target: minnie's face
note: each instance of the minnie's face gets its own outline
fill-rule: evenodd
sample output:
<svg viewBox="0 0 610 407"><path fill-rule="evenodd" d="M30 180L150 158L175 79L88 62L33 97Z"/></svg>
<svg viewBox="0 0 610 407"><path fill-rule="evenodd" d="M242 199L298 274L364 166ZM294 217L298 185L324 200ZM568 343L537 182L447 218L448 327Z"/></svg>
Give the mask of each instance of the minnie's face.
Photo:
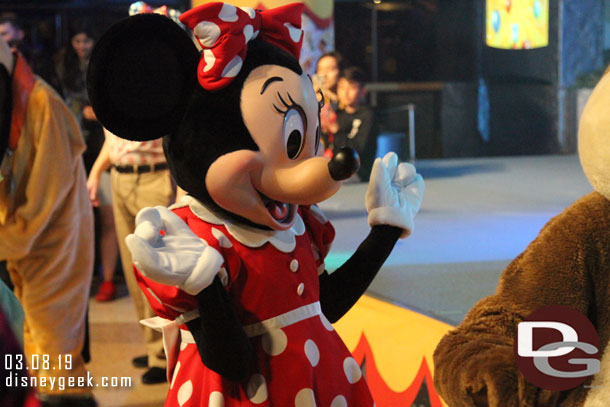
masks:
<svg viewBox="0 0 610 407"><path fill-rule="evenodd" d="M210 167L206 176L206 186L211 197L218 205L255 223L277 230L285 230L293 225L298 204L314 204L330 197L339 189L341 183L330 176L328 165L329 160L321 156L319 121L320 103L314 91L311 80L307 74L299 75L287 68L276 65L264 65L254 69L247 78L241 91L241 111L244 123L260 151L240 150L219 157Z"/></svg>

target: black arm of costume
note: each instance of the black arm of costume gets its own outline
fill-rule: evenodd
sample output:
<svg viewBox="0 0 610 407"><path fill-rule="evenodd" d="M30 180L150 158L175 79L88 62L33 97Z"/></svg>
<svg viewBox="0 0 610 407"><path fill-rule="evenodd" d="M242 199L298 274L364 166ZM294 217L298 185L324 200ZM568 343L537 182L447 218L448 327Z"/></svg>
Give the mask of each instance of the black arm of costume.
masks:
<svg viewBox="0 0 610 407"><path fill-rule="evenodd" d="M196 296L199 306L200 317L186 323L193 336L202 361L207 367L229 380L239 382L247 378L252 368L254 357L250 342L243 329L228 295L217 276L212 285L203 290Z"/></svg>
<svg viewBox="0 0 610 407"><path fill-rule="evenodd" d="M340 319L356 302L364 293L391 252L402 232L400 228L387 225L375 225L371 230L368 236L360 245L356 251L344 264L331 274L324 272L320 277L320 301L324 315L333 323Z"/></svg>

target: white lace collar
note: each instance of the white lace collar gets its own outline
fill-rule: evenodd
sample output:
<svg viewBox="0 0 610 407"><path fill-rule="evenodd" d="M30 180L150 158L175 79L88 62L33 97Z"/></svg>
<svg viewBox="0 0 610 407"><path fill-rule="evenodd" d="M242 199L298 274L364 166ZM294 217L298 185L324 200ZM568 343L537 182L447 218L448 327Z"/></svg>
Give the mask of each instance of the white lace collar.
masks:
<svg viewBox="0 0 610 407"><path fill-rule="evenodd" d="M277 249L285 253L289 253L293 251L296 245L296 236L302 235L305 231L305 226L303 220L297 212L295 215L295 221L293 225L290 229L282 231L268 230L263 230L245 225L238 224L231 220L220 218L205 207L202 203L192 196L186 195L180 199L177 203L171 206L170 209L175 209L188 206L197 217L206 222L217 225L224 225L229 233L239 242L244 245L253 248L260 247L266 243L270 243Z"/></svg>

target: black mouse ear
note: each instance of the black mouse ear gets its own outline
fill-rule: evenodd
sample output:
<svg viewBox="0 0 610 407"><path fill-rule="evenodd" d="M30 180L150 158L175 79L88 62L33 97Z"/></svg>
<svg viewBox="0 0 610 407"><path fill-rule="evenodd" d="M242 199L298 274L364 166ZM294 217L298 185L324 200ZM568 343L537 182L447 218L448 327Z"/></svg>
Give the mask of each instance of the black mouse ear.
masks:
<svg viewBox="0 0 610 407"><path fill-rule="evenodd" d="M99 121L110 131L120 137L132 140L142 141L155 139L171 133L177 126L183 117L189 97L197 83L197 65L200 57L197 49L187 34L175 23L165 16L154 14L141 14L126 19L112 26L97 43L90 60L87 78L87 85L91 104Z"/></svg>

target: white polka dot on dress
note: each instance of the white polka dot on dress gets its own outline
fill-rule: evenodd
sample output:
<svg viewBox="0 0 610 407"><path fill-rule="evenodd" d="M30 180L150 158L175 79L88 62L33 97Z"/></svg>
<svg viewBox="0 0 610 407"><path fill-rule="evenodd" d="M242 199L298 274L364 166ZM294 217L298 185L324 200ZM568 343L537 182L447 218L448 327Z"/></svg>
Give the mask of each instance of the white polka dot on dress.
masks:
<svg viewBox="0 0 610 407"><path fill-rule="evenodd" d="M316 407L317 405L315 400L315 396L313 390L309 388L304 388L298 392L295 398L295 407Z"/></svg>
<svg viewBox="0 0 610 407"><path fill-rule="evenodd" d="M221 33L220 27L216 24L212 22L208 21L202 21L196 25L193 31L199 40L202 46L207 47L211 47L215 44L219 37Z"/></svg>
<svg viewBox="0 0 610 407"><path fill-rule="evenodd" d="M181 366L181 363L178 361L175 366L174 369L170 386L170 389L172 389L174 385L175 381Z"/></svg>
<svg viewBox="0 0 610 407"><path fill-rule="evenodd" d="M279 329L272 329L266 333L261 336L261 344L265 353L271 356L276 356L282 353L286 349L288 340L286 335L282 329L278 328Z"/></svg>
<svg viewBox="0 0 610 407"><path fill-rule="evenodd" d="M358 382L362 378L362 373L357 363L353 357L349 357L344 360L343 365L344 372L349 383L354 384Z"/></svg>
<svg viewBox="0 0 610 407"><path fill-rule="evenodd" d="M218 391L215 391L210 394L208 406L211 407L224 407L225 403L224 402L224 397L222 393Z"/></svg>
<svg viewBox="0 0 610 407"><path fill-rule="evenodd" d="M239 55L236 55L227 65L224 69L221 76L224 78L231 78L237 76L237 75L241 69L243 61Z"/></svg>
<svg viewBox="0 0 610 407"><path fill-rule="evenodd" d="M267 387L265 379L261 374L254 374L249 381L246 389L246 393L250 401L255 404L259 404L265 402L268 397Z"/></svg>
<svg viewBox="0 0 610 407"><path fill-rule="evenodd" d="M212 233L213 235L217 240L220 246L224 248L230 248L233 246L229 239L227 237L223 232L218 229L214 228L212 228Z"/></svg>
<svg viewBox="0 0 610 407"><path fill-rule="evenodd" d="M237 11L236 7L232 5L225 3L224 3L222 7L218 17L223 21L228 22L234 22L238 20Z"/></svg>
<svg viewBox="0 0 610 407"><path fill-rule="evenodd" d="M186 348L188 344L185 342L181 342L180 345L180 351L183 351L185 348L186 350Z"/></svg>
<svg viewBox="0 0 610 407"><path fill-rule="evenodd" d="M177 396L178 403L181 407L191 398L193 391L193 386L191 380L189 380L184 383L183 383L178 391Z"/></svg>
<svg viewBox="0 0 610 407"><path fill-rule="evenodd" d="M203 72L207 72L212 69L215 63L216 59L212 51L208 49L207 49L203 51L203 55L204 61L206 64L204 68L203 67Z"/></svg>
<svg viewBox="0 0 610 407"><path fill-rule="evenodd" d="M348 407L348 405L345 397L341 395L339 395L335 397L331 403L330 407Z"/></svg>
<svg viewBox="0 0 610 407"><path fill-rule="evenodd" d="M325 316L324 314L320 314L320 319L324 327L327 331L332 331L335 329Z"/></svg>
<svg viewBox="0 0 610 407"><path fill-rule="evenodd" d="M305 343L304 349L307 357L312 366L312 367L316 367L319 363L320 355L319 349L314 341L310 339L308 339Z"/></svg>

